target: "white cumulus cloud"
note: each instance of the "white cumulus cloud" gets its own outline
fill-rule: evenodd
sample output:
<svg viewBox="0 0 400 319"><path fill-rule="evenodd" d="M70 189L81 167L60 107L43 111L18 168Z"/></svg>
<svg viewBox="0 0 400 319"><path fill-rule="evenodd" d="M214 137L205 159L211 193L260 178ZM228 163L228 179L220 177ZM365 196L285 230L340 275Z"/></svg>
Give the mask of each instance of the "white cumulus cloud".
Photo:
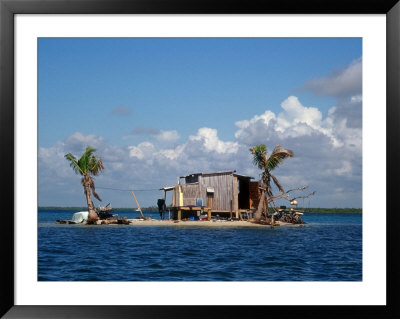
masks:
<svg viewBox="0 0 400 319"><path fill-rule="evenodd" d="M161 142L172 142L178 140L180 137L177 131L175 130L171 130L167 131L159 130L161 131L157 134L155 136L156 139Z"/></svg>
<svg viewBox="0 0 400 319"><path fill-rule="evenodd" d="M244 143L249 145L262 143L268 140L283 140L292 137L308 136L321 134L328 137L334 147L341 145L340 141L335 136L331 125L332 120L328 118L323 121L321 112L316 108L303 106L296 96L290 96L281 103L283 111L276 115L270 111L266 111L263 115L256 115L251 119L234 123L240 128L235 135L239 142Z"/></svg>
<svg viewBox="0 0 400 319"><path fill-rule="evenodd" d="M352 206L361 206L362 155L362 132L361 127L353 123L361 103L356 94L344 104L332 106L325 118L316 106L304 106L297 97L291 96L281 102L281 111L276 113L266 109L262 114L255 114L246 119L236 122L237 130L232 140L220 140L217 128L201 127L195 134L172 146L162 142L162 139L172 141L179 136L178 131L164 131L152 129L137 129L136 133L144 134L145 140L136 145L122 146L110 145L99 135L76 132L72 134L63 141L58 141L52 147L39 147L39 200L43 201L46 197L55 200L53 185L60 194L58 199L66 201L66 205L73 205L73 197L84 201L78 175L74 174L63 155L70 152L79 157L87 145L97 148L96 152L103 160L105 171L96 178L96 186L123 188L133 187L154 189L168 185L175 185L177 177L190 173L234 169L240 174L246 174L259 180L260 169L253 165L249 147L262 143L266 144L269 152L278 144L294 151L295 156L285 161L274 173L286 189L307 185L318 193L311 200L321 206L327 205L344 206L350 203L360 203ZM113 202L113 206L133 206L131 194L119 193L99 188L101 197ZM149 201L140 203L145 206L152 205L158 194L138 194L147 197ZM149 135L154 137L162 135L158 143L153 143L148 140ZM342 189L339 203L334 202L337 189Z"/></svg>
<svg viewBox="0 0 400 319"><path fill-rule="evenodd" d="M149 142L145 141L147 142L143 142L136 146L128 146L129 154L130 157L134 157L141 160L145 158L145 156L147 157L152 155L154 152L155 148L153 144Z"/></svg>
<svg viewBox="0 0 400 319"><path fill-rule="evenodd" d="M229 154L236 153L238 149L238 142L227 142L221 141L218 137L216 129L204 127L198 130L197 135L189 137L189 141L200 141L205 151L210 152L215 152L219 154Z"/></svg>
<svg viewBox="0 0 400 319"><path fill-rule="evenodd" d="M322 113L318 109L314 107L305 107L299 102L298 98L294 96L291 96L282 102L281 106L285 112L280 113L278 116L276 129L282 132L286 129L293 125L301 123L307 124L309 126L316 129L320 128L321 126Z"/></svg>

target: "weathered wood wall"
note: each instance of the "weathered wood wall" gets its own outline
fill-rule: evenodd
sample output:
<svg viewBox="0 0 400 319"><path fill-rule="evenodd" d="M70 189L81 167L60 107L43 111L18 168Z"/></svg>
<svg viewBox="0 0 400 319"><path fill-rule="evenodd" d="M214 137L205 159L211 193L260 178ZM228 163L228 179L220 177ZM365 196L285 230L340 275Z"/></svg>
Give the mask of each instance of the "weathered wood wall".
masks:
<svg viewBox="0 0 400 319"><path fill-rule="evenodd" d="M217 210L234 211L241 208L257 208L260 195L258 188L260 184L257 182L251 182L244 179L240 179L231 173L217 173L211 173L199 175L185 179L186 182L195 180L199 182L177 185L174 187L172 199L172 205L175 207L180 206L179 193L179 187L181 187L183 198L183 206L196 206L196 199L201 197L203 200L203 206L207 206L210 202L212 210ZM239 207L238 192L239 183L246 184L241 187L247 190L241 195L246 197L241 200L243 207ZM207 187L211 187L215 190L213 194L207 194ZM243 203L248 203L244 205Z"/></svg>
<svg viewBox="0 0 400 319"><path fill-rule="evenodd" d="M176 192L177 187L176 186L173 188L172 195L172 205L173 207L177 206L176 203L176 196L177 190Z"/></svg>
<svg viewBox="0 0 400 319"><path fill-rule="evenodd" d="M190 184L184 184L180 186L182 186L183 196L183 205L186 206L195 206L196 204L196 199L200 197L201 197L200 188L200 187L199 183L192 183ZM203 197L203 201L204 203L204 199Z"/></svg>
<svg viewBox="0 0 400 319"><path fill-rule="evenodd" d="M174 207L179 206L179 185L176 185L173 190L172 201L172 206Z"/></svg>
<svg viewBox="0 0 400 319"><path fill-rule="evenodd" d="M201 196L206 206L207 200L207 187L214 187L214 192L212 200L212 204L211 208L214 210L230 210L231 206L234 211L236 208L234 204L230 205L232 200L234 203L234 178L232 174L214 173L216 174L208 174L199 176L199 180Z"/></svg>

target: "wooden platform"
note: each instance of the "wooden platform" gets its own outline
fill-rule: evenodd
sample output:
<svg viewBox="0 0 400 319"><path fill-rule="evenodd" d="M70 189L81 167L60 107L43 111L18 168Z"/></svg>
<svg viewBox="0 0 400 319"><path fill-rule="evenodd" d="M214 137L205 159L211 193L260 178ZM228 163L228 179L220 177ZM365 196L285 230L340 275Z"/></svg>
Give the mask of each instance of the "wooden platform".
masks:
<svg viewBox="0 0 400 319"><path fill-rule="evenodd" d="M173 219L178 220L182 220L184 217L184 215L193 216L195 212L198 217L201 212L208 215L208 220L211 220L211 216L219 214L227 215L231 218L235 217L243 221L243 215L245 215L247 219L251 219L253 212L253 210L247 209L240 209L235 211L227 210L213 210L208 207L192 206L178 206L176 207L171 207L170 209L173 213Z"/></svg>

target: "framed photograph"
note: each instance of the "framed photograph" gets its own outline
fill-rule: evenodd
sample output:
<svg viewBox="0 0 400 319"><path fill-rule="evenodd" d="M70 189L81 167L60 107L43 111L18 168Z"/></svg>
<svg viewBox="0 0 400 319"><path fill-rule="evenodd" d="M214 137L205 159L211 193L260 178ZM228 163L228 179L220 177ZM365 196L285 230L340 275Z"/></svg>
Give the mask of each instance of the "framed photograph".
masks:
<svg viewBox="0 0 400 319"><path fill-rule="evenodd" d="M396 0L379 3L372 1L349 1L345 6L334 1L287 1L283 3L222 3L167 1L0 1L1 37L1 102L0 106L4 225L1 234L2 246L1 315L7 318L27 317L31 318L96 317L101 318L226 316L254 312L302 316L331 311L343 317L374 313L381 317L392 317L399 312L394 291L398 279L394 248L399 239L394 229L395 196L398 158L395 139L398 135L400 7Z"/></svg>

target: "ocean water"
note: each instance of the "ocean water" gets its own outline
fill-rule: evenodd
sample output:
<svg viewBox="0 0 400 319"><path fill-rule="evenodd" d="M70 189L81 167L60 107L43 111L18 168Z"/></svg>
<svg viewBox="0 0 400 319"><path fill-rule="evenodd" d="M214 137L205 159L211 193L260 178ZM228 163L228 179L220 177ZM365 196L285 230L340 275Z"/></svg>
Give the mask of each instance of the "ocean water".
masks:
<svg viewBox="0 0 400 319"><path fill-rule="evenodd" d="M38 210L38 281L45 281L362 281L362 214L352 214L304 213L303 218L306 227L245 228L241 227L225 228L208 228L204 227L101 225L92 226L56 224L57 219L70 219L75 211L67 210ZM135 218L139 214L131 211L116 211L120 217ZM159 218L158 212L145 212L146 217Z"/></svg>

